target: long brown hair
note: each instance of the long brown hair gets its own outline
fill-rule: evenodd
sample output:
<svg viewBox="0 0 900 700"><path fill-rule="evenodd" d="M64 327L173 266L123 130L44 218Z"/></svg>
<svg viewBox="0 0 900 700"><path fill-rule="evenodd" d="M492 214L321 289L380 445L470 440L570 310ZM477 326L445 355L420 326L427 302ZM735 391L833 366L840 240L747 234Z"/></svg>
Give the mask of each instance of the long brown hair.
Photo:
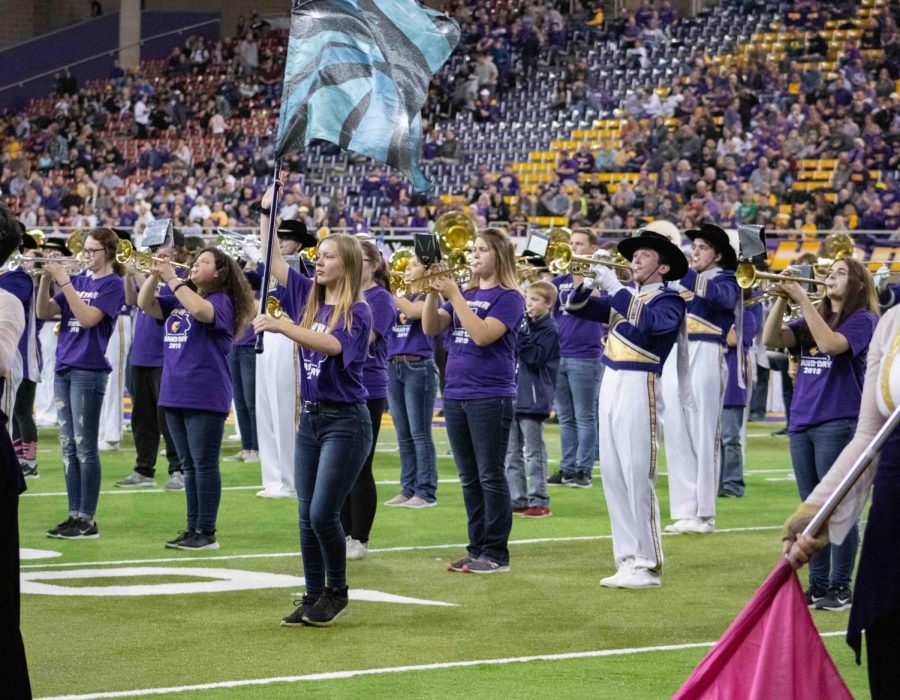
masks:
<svg viewBox="0 0 900 700"><path fill-rule="evenodd" d="M373 270L373 280L376 285L380 286L390 292L390 279L387 264L380 250L372 241L366 240L360 241L364 253L364 257L368 257L374 261Z"/></svg>
<svg viewBox="0 0 900 700"><path fill-rule="evenodd" d="M116 254L119 238L118 236L112 229L104 227L97 227L87 232L81 241L86 241L87 237L91 237L101 245L104 250L104 255L107 261L112 263L113 272L119 276L125 276L125 269L123 265L117 261Z"/></svg>
<svg viewBox="0 0 900 700"><path fill-rule="evenodd" d="M516 256L515 247L506 232L498 228L488 227L479 231L476 238L482 238L493 253L495 269L501 287L519 291L516 269ZM468 289L478 288L478 280L473 277L469 280Z"/></svg>
<svg viewBox="0 0 900 700"><path fill-rule="evenodd" d="M326 325L329 332L337 326L338 319L342 319L347 332L351 330L353 305L363 300L361 294L362 262L362 243L354 236L347 234L330 234L319 245L319 249L329 242L334 244L338 256L343 263L344 273L337 287L338 301ZM303 311L299 326L311 329L316 322L325 297L325 286L318 283L314 278L313 286Z"/></svg>
<svg viewBox="0 0 900 700"><path fill-rule="evenodd" d="M256 301L252 290L243 272L236 261L216 247L207 247L197 253L195 259L200 257L203 253L210 252L214 258L216 270L218 274L209 285L200 289L192 282L188 282L189 286L204 298L209 298L213 293L222 292L227 296L232 303L234 320L233 333L235 338L243 334L256 312Z"/></svg>
<svg viewBox="0 0 900 700"><path fill-rule="evenodd" d="M831 300L827 295L823 297L819 307L819 313L832 330L839 328L852 314L860 310L869 311L877 315L879 311L879 303L873 277L862 263L850 257L846 257L835 261L829 270L836 264L842 263L846 264L848 271L847 289L839 312L835 313L833 309ZM808 342L802 343L799 336L797 345L810 344L814 342L805 324L800 334Z"/></svg>

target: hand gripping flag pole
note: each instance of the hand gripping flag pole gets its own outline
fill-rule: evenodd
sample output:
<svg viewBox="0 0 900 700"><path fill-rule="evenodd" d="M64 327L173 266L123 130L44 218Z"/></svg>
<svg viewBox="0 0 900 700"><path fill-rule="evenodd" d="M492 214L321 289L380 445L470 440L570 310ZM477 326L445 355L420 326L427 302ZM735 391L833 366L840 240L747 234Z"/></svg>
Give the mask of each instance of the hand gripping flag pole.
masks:
<svg viewBox="0 0 900 700"><path fill-rule="evenodd" d="M281 185L282 162L277 160L273 177L273 195L268 216L268 229L265 256L264 278L262 282L259 313L262 315L266 314L266 306L268 295L268 288L272 259L273 243L276 236L276 216L278 209L279 192ZM264 350L264 335L261 331L256 337L255 352L260 355Z"/></svg>

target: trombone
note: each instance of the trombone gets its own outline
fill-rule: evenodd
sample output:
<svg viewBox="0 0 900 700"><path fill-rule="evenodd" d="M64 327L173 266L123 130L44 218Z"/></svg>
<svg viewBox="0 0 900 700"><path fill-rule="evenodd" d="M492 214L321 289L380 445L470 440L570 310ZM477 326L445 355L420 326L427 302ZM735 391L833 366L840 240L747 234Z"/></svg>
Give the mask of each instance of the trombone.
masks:
<svg viewBox="0 0 900 700"><path fill-rule="evenodd" d="M178 269L190 270L191 266L184 264L174 262L165 257L155 256L150 252L144 252L135 250L131 242L125 239L120 239L117 244L116 255L116 260L121 264L126 265L132 263L135 270L143 274L152 274L154 263L160 263L165 262Z"/></svg>
<svg viewBox="0 0 900 700"><path fill-rule="evenodd" d="M590 267L597 265L602 265L618 271L626 272L630 275L632 271L631 265L621 254L617 253L614 259L596 258L573 253L570 244L571 230L561 227L555 227L549 230L549 241L544 258L550 271L554 274L563 274L568 273L581 276L590 275Z"/></svg>

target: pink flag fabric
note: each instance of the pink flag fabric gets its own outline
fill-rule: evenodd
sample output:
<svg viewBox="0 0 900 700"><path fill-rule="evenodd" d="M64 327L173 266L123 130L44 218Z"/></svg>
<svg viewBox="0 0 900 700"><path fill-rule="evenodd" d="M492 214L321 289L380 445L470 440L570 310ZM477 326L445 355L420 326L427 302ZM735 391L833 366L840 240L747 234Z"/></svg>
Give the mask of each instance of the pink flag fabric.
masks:
<svg viewBox="0 0 900 700"><path fill-rule="evenodd" d="M675 700L852 700L852 696L829 655L813 622L797 575L787 561L783 560L772 572L720 639L674 696Z"/></svg>

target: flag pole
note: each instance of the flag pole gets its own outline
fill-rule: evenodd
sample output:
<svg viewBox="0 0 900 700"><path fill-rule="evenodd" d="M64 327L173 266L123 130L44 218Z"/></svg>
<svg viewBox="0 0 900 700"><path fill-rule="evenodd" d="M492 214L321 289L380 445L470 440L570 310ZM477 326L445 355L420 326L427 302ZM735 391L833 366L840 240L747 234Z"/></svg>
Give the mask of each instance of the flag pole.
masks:
<svg viewBox="0 0 900 700"><path fill-rule="evenodd" d="M268 285L271 274L273 243L276 231L276 215L281 184L280 180L282 171L282 164L280 160L276 161L273 179L273 194L268 217L268 227L267 244L265 254L264 273L261 288L259 315L265 315L268 292ZM256 337L255 350L256 354L261 354L264 350L264 333L260 332Z"/></svg>
<svg viewBox="0 0 900 700"><path fill-rule="evenodd" d="M884 444L900 423L900 405L892 413L861 455L857 459L852 467L801 534L815 537L864 472L878 455Z"/></svg>

